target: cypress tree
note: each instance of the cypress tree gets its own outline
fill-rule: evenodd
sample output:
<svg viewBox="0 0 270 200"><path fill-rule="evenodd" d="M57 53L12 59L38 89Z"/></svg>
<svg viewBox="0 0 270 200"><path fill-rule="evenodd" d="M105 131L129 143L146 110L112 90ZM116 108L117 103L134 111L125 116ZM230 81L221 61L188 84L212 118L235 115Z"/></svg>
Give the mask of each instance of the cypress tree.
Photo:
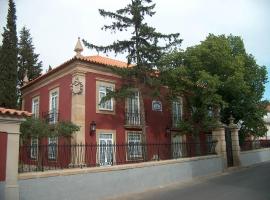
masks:
<svg viewBox="0 0 270 200"><path fill-rule="evenodd" d="M30 30L25 27L24 26L20 32L20 36L18 48L19 49L18 62L18 75L19 87L23 86L23 80L26 72L29 80L30 81L36 78L41 75L42 69L42 62L38 60L39 54L34 53L35 48L33 44L31 35L30 34Z"/></svg>
<svg viewBox="0 0 270 200"><path fill-rule="evenodd" d="M17 108L17 77L18 53L17 44L18 38L17 40L16 21L16 11L15 4L13 0L9 0L9 6L7 18L7 24L2 35L3 37L1 52L0 57L0 106L4 106L10 108Z"/></svg>

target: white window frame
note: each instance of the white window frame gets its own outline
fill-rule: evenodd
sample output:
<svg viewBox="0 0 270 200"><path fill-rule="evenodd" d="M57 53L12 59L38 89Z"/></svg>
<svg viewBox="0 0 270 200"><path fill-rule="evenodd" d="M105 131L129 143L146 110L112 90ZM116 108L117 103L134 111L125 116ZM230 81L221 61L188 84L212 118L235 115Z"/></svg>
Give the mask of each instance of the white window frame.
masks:
<svg viewBox="0 0 270 200"><path fill-rule="evenodd" d="M172 125L173 127L177 127L180 121L182 120L183 110L182 98L178 98L177 100L172 102Z"/></svg>
<svg viewBox="0 0 270 200"><path fill-rule="evenodd" d="M185 156L186 148L186 143L184 141L184 136L179 134L180 133L173 133L171 137L172 144L171 142L172 148L172 155L174 159L180 158Z"/></svg>
<svg viewBox="0 0 270 200"><path fill-rule="evenodd" d="M113 111L114 109L113 100L111 97L111 99L106 101L102 103L101 102L102 98L106 96L108 93L108 91L113 91L113 87L108 85L99 85L98 87L99 91L98 89L99 104L98 106L99 110L109 111ZM103 88L102 90L100 89Z"/></svg>
<svg viewBox="0 0 270 200"><path fill-rule="evenodd" d="M31 113L32 111L32 116L35 118L39 118L39 104L40 106L39 100L39 96L32 98L32 109Z"/></svg>
<svg viewBox="0 0 270 200"><path fill-rule="evenodd" d="M127 134L127 142L128 146L127 151L127 159L130 160L135 160L142 159L143 157L142 137L142 133L138 131L128 131Z"/></svg>
<svg viewBox="0 0 270 200"><path fill-rule="evenodd" d="M58 117L59 101L59 88L56 88L50 91L49 102L49 123L53 124L57 122L58 122Z"/></svg>
<svg viewBox="0 0 270 200"><path fill-rule="evenodd" d="M97 133L96 137L96 141L98 145L97 147L96 158L97 165L102 166L109 166L113 165L116 160L116 154L115 143L114 143L116 140L116 131L114 130L98 129L96 133ZM106 155L104 160L102 160L101 156L102 148L103 148L100 141L102 140L105 140L106 145L104 147L106 152L105 153ZM111 148L112 154L112 159L110 163L108 159L108 154L106 154L108 149L109 147L110 149L110 144L107 143L110 139L112 144ZM103 138L102 139L102 134L103 136L108 135L110 136Z"/></svg>
<svg viewBox="0 0 270 200"><path fill-rule="evenodd" d="M48 140L48 159L51 160L55 160L57 159L58 147L58 138L56 137L49 137Z"/></svg>
<svg viewBox="0 0 270 200"><path fill-rule="evenodd" d="M30 158L36 160L38 157L38 138L36 137L31 137L30 150Z"/></svg>

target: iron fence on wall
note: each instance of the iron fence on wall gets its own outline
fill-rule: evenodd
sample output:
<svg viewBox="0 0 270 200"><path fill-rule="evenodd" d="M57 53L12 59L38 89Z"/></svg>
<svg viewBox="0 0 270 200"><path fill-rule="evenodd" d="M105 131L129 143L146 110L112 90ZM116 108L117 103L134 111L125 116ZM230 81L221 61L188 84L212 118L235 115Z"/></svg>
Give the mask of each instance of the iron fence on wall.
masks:
<svg viewBox="0 0 270 200"><path fill-rule="evenodd" d="M240 145L241 151L246 151L265 148L270 148L270 140L247 140L249 141L245 141Z"/></svg>
<svg viewBox="0 0 270 200"><path fill-rule="evenodd" d="M19 173L25 172L40 171L79 167L88 167L107 166L134 163L165 160L189 157L200 156L215 154L216 141L211 142L199 143L182 143L160 144L143 144L139 143L119 144L69 144L59 145L55 143L47 145L20 145L19 164Z"/></svg>

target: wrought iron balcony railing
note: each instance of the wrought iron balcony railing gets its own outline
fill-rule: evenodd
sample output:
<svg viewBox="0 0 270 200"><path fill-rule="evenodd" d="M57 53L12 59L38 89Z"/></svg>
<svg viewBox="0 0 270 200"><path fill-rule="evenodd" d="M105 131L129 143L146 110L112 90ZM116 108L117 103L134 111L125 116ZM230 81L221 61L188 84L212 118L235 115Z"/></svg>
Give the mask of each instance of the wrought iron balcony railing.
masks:
<svg viewBox="0 0 270 200"><path fill-rule="evenodd" d="M48 112L43 112L42 116L46 121L47 122L50 124L54 124L58 122L59 120L59 116L60 114L58 110L52 110Z"/></svg>
<svg viewBox="0 0 270 200"><path fill-rule="evenodd" d="M127 125L134 126L138 126L142 125L142 114L139 112L128 112L128 110L125 114L125 124Z"/></svg>

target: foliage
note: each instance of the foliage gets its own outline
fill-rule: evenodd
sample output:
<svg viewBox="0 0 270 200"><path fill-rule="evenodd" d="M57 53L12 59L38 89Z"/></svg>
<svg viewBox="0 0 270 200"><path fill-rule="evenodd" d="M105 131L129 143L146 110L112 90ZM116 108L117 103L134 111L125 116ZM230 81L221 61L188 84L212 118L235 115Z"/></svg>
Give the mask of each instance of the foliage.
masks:
<svg viewBox="0 0 270 200"><path fill-rule="evenodd" d="M17 58L18 54L17 44L18 38L17 40L16 21L16 11L15 4L13 0L9 0L9 6L7 18L7 24L2 35L3 36L1 52L0 57L0 106L12 108L16 108L17 104L17 66L18 62Z"/></svg>
<svg viewBox="0 0 270 200"><path fill-rule="evenodd" d="M57 137L61 136L66 137L71 137L73 133L80 130L79 126L78 126L71 122L67 121L62 121L55 124L48 124L45 120L37 118L27 118L26 121L22 122L20 128L20 132L22 133L21 137L24 139L27 139L31 137L35 137L41 139L41 138L50 137Z"/></svg>
<svg viewBox="0 0 270 200"><path fill-rule="evenodd" d="M129 86L135 84L130 82L130 80L135 77L140 79L142 83L152 85L155 77L151 76L155 71L156 63L164 53L179 46L182 40L179 38L179 34L163 34L156 31L156 29L148 25L145 21L145 17L151 17L155 14L154 9L156 4L152 4L152 0L131 0L127 6L114 12L106 11L100 8L99 12L101 16L110 18L113 20L111 25L106 25L101 29L105 30L109 30L113 33L125 31L130 33L130 39L118 40L107 46L99 46L89 43L85 40L83 40L84 44L88 47L105 53L113 51L115 54L122 53L127 53L127 64L136 64L132 67L119 69L117 67L112 69L121 75L129 81L125 84Z"/></svg>
<svg viewBox="0 0 270 200"><path fill-rule="evenodd" d="M18 48L19 48L18 65L18 75L19 87L23 86L23 80L26 73L30 82L31 81L41 75L42 69L42 62L38 60L39 54L34 53L35 49L35 48L33 44L31 35L30 34L30 30L25 27L24 26L20 32L20 38Z"/></svg>
<svg viewBox="0 0 270 200"><path fill-rule="evenodd" d="M80 130L80 127L76 125L69 121L62 121L60 122L59 122L55 125L54 130L54 135L56 136L71 137L73 133L74 133Z"/></svg>
<svg viewBox="0 0 270 200"><path fill-rule="evenodd" d="M265 104L261 101L264 91L264 85L267 81L266 70L265 66L259 66L252 55L246 53L242 39L240 37L231 35L227 36L223 35L217 36L211 34L200 44L189 48L184 52L174 52L166 56L160 61L163 83L170 87L172 96L183 95L186 99L191 122L194 126L200 121L200 128L203 128L209 112L209 107L213 112L213 119L218 118L219 109L222 123L228 123L228 119L231 113L235 118L235 122L241 122L241 134L245 134L264 135L265 129L262 118L265 113Z"/></svg>
<svg viewBox="0 0 270 200"><path fill-rule="evenodd" d="M145 135L146 130L143 99L146 95L150 96L151 95L155 97L159 95L159 90L161 83L157 77L155 76L157 63L161 56L167 52L179 46L182 40L179 38L179 34L163 34L156 31L156 29L148 25L145 21L145 17L151 17L155 14L154 10L155 6L152 2L152 0L130 0L130 3L125 7L114 12L106 11L100 8L99 12L103 17L107 17L112 19L111 25L104 25L103 30L109 30L113 33L125 31L131 35L128 39L118 40L107 46L100 46L89 43L85 40L83 40L85 46L104 53L111 52L124 54L125 52L127 55L127 68L121 68L112 67L112 70L123 77L123 84L121 88L109 93L103 100L113 97L122 99L133 94L132 88L138 89L140 106L142 129L142 134ZM145 85L146 85L152 89L147 92L144 91Z"/></svg>

